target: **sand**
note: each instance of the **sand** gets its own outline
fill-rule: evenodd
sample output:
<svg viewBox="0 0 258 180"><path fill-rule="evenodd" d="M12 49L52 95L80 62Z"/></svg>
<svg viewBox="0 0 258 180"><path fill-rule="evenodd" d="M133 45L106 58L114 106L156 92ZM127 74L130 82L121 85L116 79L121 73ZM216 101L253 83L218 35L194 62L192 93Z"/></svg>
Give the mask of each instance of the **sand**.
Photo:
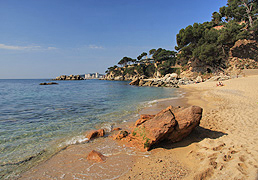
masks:
<svg viewBox="0 0 258 180"><path fill-rule="evenodd" d="M248 179L253 180L258 179L258 76L255 75L247 77L233 79L223 82L225 86L217 87L215 82L208 82L190 85L181 87L187 92L186 98L189 104L203 107L204 111L200 126L188 137L181 142L172 145L166 144L154 150L152 156L139 160L128 174L124 175L120 179L208 179L216 180L241 179ZM170 173L170 167L172 163L172 170ZM162 160L161 164L158 160Z"/></svg>
<svg viewBox="0 0 258 180"><path fill-rule="evenodd" d="M253 180L258 179L258 79L258 75L249 75L251 76L228 80L223 82L225 86L217 87L215 82L208 82L184 86L182 88L186 93L184 100L187 100L187 104L201 106L204 110L200 126L194 130L192 134L179 143L173 143L165 142L158 147L152 149L148 154L140 153L134 156L128 156L128 151L120 144L113 145L114 149L109 149L105 151L105 145L114 142L107 138L100 139L101 143L93 146L96 150L101 150L107 155L112 152L113 155L108 157L109 161L101 164L91 164L85 160L88 146L83 145L74 145L59 153L46 162L45 162L25 173L20 179L72 179L76 178L81 179L181 179L210 179L215 180L242 179ZM170 101L162 101L152 109L147 109L141 113L148 113L152 114L171 103ZM97 169L106 168L96 173L89 178L87 168ZM116 174L106 174L101 177L97 173L115 170ZM135 153L136 151L131 149L130 151Z"/></svg>

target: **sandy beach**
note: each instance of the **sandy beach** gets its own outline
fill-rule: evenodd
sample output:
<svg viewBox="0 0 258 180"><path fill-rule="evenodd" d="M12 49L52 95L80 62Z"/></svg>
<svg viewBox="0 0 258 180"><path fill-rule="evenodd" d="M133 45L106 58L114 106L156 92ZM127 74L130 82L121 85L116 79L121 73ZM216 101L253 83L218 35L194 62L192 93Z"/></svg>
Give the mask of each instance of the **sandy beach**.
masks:
<svg viewBox="0 0 258 180"><path fill-rule="evenodd" d="M86 156L90 149L84 144L71 146L57 154L47 161L23 174L20 179L93 179L197 179L247 179L254 180L258 178L258 108L258 75L249 75L251 76L228 80L223 82L225 86L219 87L216 86L216 82L207 82L185 86L181 87L186 94L180 105L196 105L201 106L204 110L200 126L193 131L190 136L180 142L171 144L166 142L146 153L138 152L134 149L127 149L122 145L115 142L109 138L103 138L97 139L101 142L90 147L102 152L103 154L108 156L106 163L92 164L86 161ZM172 102L170 101L161 101L149 109L145 109L142 113L155 113ZM112 145L113 149L105 149L105 145ZM127 153L130 152L136 154L132 157Z"/></svg>
<svg viewBox="0 0 258 180"><path fill-rule="evenodd" d="M254 180L258 178L258 130L258 76L251 72L249 77L232 79L223 82L225 86L219 87L216 86L216 82L208 82L190 85L181 87L187 92L186 98L189 105L197 105L203 107L204 111L200 126L188 137L181 142L169 145L165 144L156 149L152 150L153 155L137 162L129 173L119 179L219 179L247 179Z"/></svg>

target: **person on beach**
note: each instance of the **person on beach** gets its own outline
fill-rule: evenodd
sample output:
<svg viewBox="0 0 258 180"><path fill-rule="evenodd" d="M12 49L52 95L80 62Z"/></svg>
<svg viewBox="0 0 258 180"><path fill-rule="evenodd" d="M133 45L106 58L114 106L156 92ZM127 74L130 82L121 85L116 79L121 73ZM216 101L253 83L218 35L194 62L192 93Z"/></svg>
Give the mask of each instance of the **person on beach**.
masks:
<svg viewBox="0 0 258 180"><path fill-rule="evenodd" d="M225 85L221 82L217 83L217 86L223 86Z"/></svg>

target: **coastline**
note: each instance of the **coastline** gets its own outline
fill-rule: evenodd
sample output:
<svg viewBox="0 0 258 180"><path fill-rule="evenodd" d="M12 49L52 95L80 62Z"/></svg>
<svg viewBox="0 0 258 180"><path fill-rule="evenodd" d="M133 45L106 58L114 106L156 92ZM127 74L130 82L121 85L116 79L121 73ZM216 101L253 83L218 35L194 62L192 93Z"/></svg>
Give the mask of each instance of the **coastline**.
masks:
<svg viewBox="0 0 258 180"><path fill-rule="evenodd" d="M183 102L181 106L194 105L201 106L204 110L200 126L194 130L192 134L180 142L171 144L165 143L147 153L138 152L132 149L128 149L120 144L115 145L121 149L113 148L113 155L109 156L109 161L101 164L87 164L91 167L100 170L100 166L111 164L115 173L105 179L206 179L256 179L258 170L258 148L256 144L258 135L257 133L258 113L257 108L258 90L258 75L253 76L228 80L224 82L225 86L221 87L216 87L216 82L208 82L183 86L182 89L186 94L184 98L177 100ZM83 159L86 159L87 152L83 148L84 144L70 146L65 150L58 153L55 157L64 163L66 162L68 170L76 161L86 163ZM171 100L162 100L149 107L145 108L140 114L154 114L171 102ZM43 171L48 172L44 167L50 169L55 166L48 166L51 161L47 160L41 166L33 168L24 174L21 179L29 179L31 174L38 174ZM105 155L109 155L105 150L104 146L115 142L109 138L101 138L94 140L94 144L102 144L102 151ZM68 175L61 174L60 179L69 179ZM64 152L66 151L72 154L70 158ZM127 154L128 152L135 153L133 157ZM56 167L60 166L60 161L55 165ZM98 151L101 147L94 146ZM87 176L81 176L82 179ZM130 122L126 125L130 126Z"/></svg>
<svg viewBox="0 0 258 180"><path fill-rule="evenodd" d="M86 143L74 143L59 151L48 159L41 162L37 165L22 173L18 179L28 179L53 178L68 179L75 178L106 179L110 179L117 178L126 173L133 165L136 161L135 160L140 157L148 156L152 153L148 152L139 152L138 149L125 147L124 145L117 142L112 139L112 135L116 134L118 132L108 132L105 137L95 139ZM155 114L169 105L174 102L175 106L182 99L181 95L179 97L175 97L163 99L159 99L147 102L143 102L139 107L145 106L138 113L131 116L131 119L126 122L122 122L119 124L117 124L113 127L120 127L123 129L129 129L134 123L138 118L140 113L141 114L151 113ZM96 163L89 162L85 159L91 150L95 150L99 151L108 157L104 165ZM96 125L97 129L105 127L105 123ZM111 169L113 170L107 173L102 171L102 168ZM74 167L71 169L67 167ZM180 92L175 94L181 94ZM125 168L121 168L122 165Z"/></svg>

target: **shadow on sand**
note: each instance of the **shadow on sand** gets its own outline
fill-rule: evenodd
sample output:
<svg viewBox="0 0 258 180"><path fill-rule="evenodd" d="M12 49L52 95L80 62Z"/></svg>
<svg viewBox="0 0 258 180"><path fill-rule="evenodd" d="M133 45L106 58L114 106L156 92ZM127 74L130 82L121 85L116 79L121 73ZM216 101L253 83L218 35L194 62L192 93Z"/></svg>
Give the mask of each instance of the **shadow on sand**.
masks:
<svg viewBox="0 0 258 180"><path fill-rule="evenodd" d="M172 143L168 141L163 141L160 143L152 147L151 149L159 148L170 149L181 147L185 147L193 143L199 142L207 138L212 139L216 139L228 134L223 132L211 130L199 126L195 128L190 135L189 135L181 141L180 142Z"/></svg>

